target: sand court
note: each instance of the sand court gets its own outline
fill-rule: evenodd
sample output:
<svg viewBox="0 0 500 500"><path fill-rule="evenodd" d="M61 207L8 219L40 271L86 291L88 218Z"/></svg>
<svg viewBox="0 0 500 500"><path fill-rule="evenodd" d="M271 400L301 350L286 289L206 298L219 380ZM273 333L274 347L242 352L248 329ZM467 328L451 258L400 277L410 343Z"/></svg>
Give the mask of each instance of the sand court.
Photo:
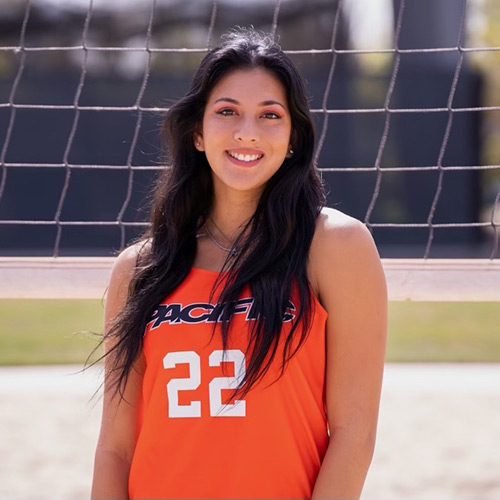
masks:
<svg viewBox="0 0 500 500"><path fill-rule="evenodd" d="M369 500L499 500L500 489L500 364L391 364L386 365L376 450L362 499ZM93 369L81 374L77 366L57 366L53 367L0 367L1 432L0 447L0 500L89 499L94 450L98 435L101 406L100 399L90 400L101 381L99 370Z"/></svg>

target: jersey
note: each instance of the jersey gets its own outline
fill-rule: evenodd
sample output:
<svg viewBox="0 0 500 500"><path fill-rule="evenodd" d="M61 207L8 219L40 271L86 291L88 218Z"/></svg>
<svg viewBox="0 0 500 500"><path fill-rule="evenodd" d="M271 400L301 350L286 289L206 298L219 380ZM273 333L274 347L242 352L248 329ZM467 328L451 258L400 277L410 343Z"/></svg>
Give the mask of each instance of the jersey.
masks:
<svg viewBox="0 0 500 500"><path fill-rule="evenodd" d="M325 405L325 330L327 313L315 298L311 328L305 341L288 363L283 375L279 377L283 351L278 351L267 374L242 398L229 399L245 374L249 356L248 350L250 326L258 318L249 289L243 293L232 313L228 347L223 351L219 327L222 320L220 304L210 302L209 297L218 273L193 267L184 282L158 306L146 328L143 345L143 352L146 363L139 411L138 436L129 476L129 495L131 499L176 498L310 498L328 442L328 430ZM297 309L293 296L283 318L283 334L289 332Z"/></svg>

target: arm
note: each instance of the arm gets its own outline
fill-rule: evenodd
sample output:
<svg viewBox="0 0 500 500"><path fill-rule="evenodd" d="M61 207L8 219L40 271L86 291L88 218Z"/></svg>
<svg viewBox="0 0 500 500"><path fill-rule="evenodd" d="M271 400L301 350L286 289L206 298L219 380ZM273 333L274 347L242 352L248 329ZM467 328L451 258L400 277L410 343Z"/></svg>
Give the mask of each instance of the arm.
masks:
<svg viewBox="0 0 500 500"><path fill-rule="evenodd" d="M374 448L385 352L387 321L387 295L384 275L378 254L370 234L363 224L338 212L328 210L321 215L312 249L315 283L321 302L329 314L326 333L327 351L326 386L326 403L330 433L329 444L313 492L313 498L332 499L359 499L372 457Z"/></svg>
<svg viewBox="0 0 500 500"><path fill-rule="evenodd" d="M105 371L103 405L103 409L100 433L95 455L93 480L91 496L92 500L103 499L128 499L128 476L136 439L137 404L141 393L141 360L136 363L135 369L131 370L127 384L124 391L124 401L119 394L114 395L113 390L110 386L108 373L111 362L110 355L105 357ZM109 329L110 324L124 306L127 300L128 286L133 274L137 256L137 248L133 246L124 251L117 259L113 268L108 290L104 316L105 330ZM105 342L105 352L109 352L113 345L113 341L108 338Z"/></svg>

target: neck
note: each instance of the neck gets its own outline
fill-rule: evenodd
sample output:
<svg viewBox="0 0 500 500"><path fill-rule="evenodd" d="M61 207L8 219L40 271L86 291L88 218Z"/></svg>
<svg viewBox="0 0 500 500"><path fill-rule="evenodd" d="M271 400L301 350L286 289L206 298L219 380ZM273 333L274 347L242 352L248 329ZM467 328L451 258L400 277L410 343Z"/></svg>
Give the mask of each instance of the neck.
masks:
<svg viewBox="0 0 500 500"><path fill-rule="evenodd" d="M210 216L218 228L228 236L237 235L248 221L253 215L257 206L258 200L255 196L242 196L238 198L224 195L224 196L214 196L214 204Z"/></svg>

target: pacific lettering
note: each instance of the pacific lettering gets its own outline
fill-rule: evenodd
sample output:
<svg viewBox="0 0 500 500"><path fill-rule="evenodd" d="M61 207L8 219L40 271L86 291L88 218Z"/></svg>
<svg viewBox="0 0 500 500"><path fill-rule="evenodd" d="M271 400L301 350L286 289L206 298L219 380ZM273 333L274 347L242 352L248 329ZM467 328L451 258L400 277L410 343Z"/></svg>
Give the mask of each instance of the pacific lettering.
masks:
<svg viewBox="0 0 500 500"><path fill-rule="evenodd" d="M189 324L210 323L228 321L235 315L244 315L246 321L252 321L258 319L259 315L253 298L243 298L234 302L231 307L225 307L225 304L215 304L197 302L185 305L177 303L167 304L160 304L153 313L148 324L152 331L164 323L173 324L185 323ZM295 316L294 312L296 309L292 301L289 301L287 309L283 316L283 322L288 322L293 320Z"/></svg>
<svg viewBox="0 0 500 500"><path fill-rule="evenodd" d="M211 304L195 303L186 306L180 311L179 315L180 321L187 323L196 322L196 323L208 321L207 320L210 316L211 311L216 307Z"/></svg>
<svg viewBox="0 0 500 500"><path fill-rule="evenodd" d="M166 305L160 304L154 312L149 323L154 323L150 326L152 330L155 329L165 322L179 322L179 315L181 311L182 304L168 304Z"/></svg>
<svg viewBox="0 0 500 500"><path fill-rule="evenodd" d="M295 307L292 301L289 300L287 309L284 314L283 317L283 322L288 322L292 320L296 316L291 312L286 312L289 311L295 311Z"/></svg>

